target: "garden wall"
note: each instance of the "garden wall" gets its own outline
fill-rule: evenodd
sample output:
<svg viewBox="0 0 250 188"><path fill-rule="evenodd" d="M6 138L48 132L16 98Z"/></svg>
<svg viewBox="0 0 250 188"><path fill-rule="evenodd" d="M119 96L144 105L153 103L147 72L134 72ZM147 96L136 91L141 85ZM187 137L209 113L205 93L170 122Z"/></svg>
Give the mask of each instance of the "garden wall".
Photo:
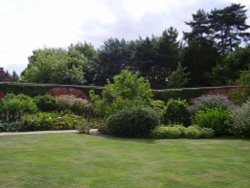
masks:
<svg viewBox="0 0 250 188"><path fill-rule="evenodd" d="M157 90L153 90L154 92L155 98L158 99L166 101L170 99L170 98L179 99L177 98L190 100L190 99L198 97L205 94L214 95L220 95L229 96L230 94L231 93L242 89L241 87L237 86L222 86L218 87L206 87L190 88L172 89Z"/></svg>
<svg viewBox="0 0 250 188"><path fill-rule="evenodd" d="M47 84L42 84L14 83L0 82L0 100L7 93L21 94L20 93L28 95L32 97L39 95L49 94L53 96L67 95L71 95L85 99L89 101L89 91L93 89L95 93L100 94L103 88L98 86L89 86L69 85ZM157 90L153 90L156 99L167 101L171 98L175 98L187 99L187 100L198 97L204 94L218 94L222 95L227 96L232 92L236 91L241 88L237 86L224 86L220 87L205 87L193 88L171 89Z"/></svg>

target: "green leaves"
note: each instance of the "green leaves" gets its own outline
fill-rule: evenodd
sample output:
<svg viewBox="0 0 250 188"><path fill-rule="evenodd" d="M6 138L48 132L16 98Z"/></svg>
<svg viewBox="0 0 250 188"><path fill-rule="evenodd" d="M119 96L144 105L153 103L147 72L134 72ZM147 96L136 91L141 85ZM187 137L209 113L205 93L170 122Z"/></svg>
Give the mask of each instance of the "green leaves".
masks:
<svg viewBox="0 0 250 188"><path fill-rule="evenodd" d="M29 59L29 63L28 67L24 71L22 77L21 76L22 81L28 82L45 83L71 84L82 84L85 82L84 75L84 70L87 63L87 59L78 51L72 48L68 50L50 48L48 49L38 50L34 51L32 56Z"/></svg>
<svg viewBox="0 0 250 188"><path fill-rule="evenodd" d="M149 82L145 81L144 77L140 77L138 73L133 74L127 70L122 70L120 74L115 76L113 83L109 81L102 92L102 96L95 95L93 91L90 92L90 96L92 101L99 112L105 116L110 114L125 107L144 106L150 106L153 95Z"/></svg>

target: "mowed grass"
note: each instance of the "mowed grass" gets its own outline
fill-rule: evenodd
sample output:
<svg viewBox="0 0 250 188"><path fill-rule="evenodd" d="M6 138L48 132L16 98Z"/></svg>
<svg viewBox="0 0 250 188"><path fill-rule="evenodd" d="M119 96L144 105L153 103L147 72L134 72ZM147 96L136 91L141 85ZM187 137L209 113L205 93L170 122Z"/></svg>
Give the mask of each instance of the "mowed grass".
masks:
<svg viewBox="0 0 250 188"><path fill-rule="evenodd" d="M49 134L45 135L32 135L4 136L0 137L0 187L7 188L52 188L56 187L61 188L79 187L84 188L168 188L208 187L245 188L250 188L250 141L237 139L201 139L197 140L179 139L158 140L107 138L95 136L75 134Z"/></svg>

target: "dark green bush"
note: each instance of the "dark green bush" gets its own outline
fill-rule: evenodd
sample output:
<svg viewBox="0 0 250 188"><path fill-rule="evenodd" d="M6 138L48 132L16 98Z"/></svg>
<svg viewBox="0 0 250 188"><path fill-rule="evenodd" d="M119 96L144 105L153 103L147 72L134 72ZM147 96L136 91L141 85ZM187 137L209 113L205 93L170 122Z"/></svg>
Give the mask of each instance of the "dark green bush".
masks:
<svg viewBox="0 0 250 188"><path fill-rule="evenodd" d="M194 126L189 126L191 127L187 127L184 132L184 136L187 138L200 138L202 134L199 128L198 128Z"/></svg>
<svg viewBox="0 0 250 188"><path fill-rule="evenodd" d="M213 109L209 109L205 111L200 111L195 114L194 119L194 123L201 127L211 128L215 131L215 135L224 135L228 133L228 124L230 120L230 116L229 111L224 109L219 108L215 108Z"/></svg>
<svg viewBox="0 0 250 188"><path fill-rule="evenodd" d="M232 119L233 123L232 123L230 128L233 133L237 135L246 137L250 137L250 100L249 100L241 106L241 108L234 109L232 112Z"/></svg>
<svg viewBox="0 0 250 188"><path fill-rule="evenodd" d="M55 111L56 109L56 100L53 96L49 95L44 95L42 96L38 96L34 98L34 100L36 104L40 111L44 112L48 112Z"/></svg>
<svg viewBox="0 0 250 188"><path fill-rule="evenodd" d="M107 118L107 122L106 124L108 132L109 132L113 135L123 137L149 137L149 136L151 132L155 127L159 125L159 119L157 115L154 110L147 108L134 107L130 108L127 108L117 112L111 115Z"/></svg>
<svg viewBox="0 0 250 188"><path fill-rule="evenodd" d="M184 100L176 99L178 100L170 99L167 104L163 111L162 118L163 123L168 124L178 124L189 125L190 123L190 115L187 109L188 104L187 104L186 100Z"/></svg>
<svg viewBox="0 0 250 188"><path fill-rule="evenodd" d="M86 94L88 94L90 90L92 90L96 91L94 92L99 94L102 90L102 87L92 86L76 86L78 85L65 86L54 84L39 84L21 83L0 83L0 91L4 92L5 93L14 93L15 95L22 94L29 95L27 96L33 97L41 95L45 95L48 91L50 89L51 89L55 87L72 88L78 89L82 91Z"/></svg>

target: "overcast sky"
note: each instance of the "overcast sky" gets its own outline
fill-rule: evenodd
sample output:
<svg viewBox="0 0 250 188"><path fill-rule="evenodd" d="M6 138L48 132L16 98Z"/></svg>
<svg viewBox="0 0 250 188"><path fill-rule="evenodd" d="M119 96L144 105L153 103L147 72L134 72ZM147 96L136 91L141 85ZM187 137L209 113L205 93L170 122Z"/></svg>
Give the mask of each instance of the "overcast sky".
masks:
<svg viewBox="0 0 250 188"><path fill-rule="evenodd" d="M113 37L131 39L135 39L139 36L146 37L144 36L160 35L163 30L171 26L177 28L180 34L184 31L190 30L183 21L191 21L191 15L201 8L209 11L214 8L222 8L230 4L231 2L240 3L250 10L250 0L0 0L0 67L3 67L10 72L14 70L20 73L28 64L28 56L32 55L32 51L39 48L50 47L66 47L70 44L85 41L93 44L98 48L106 38ZM248 11L248 17L250 17L250 11ZM250 24L250 19L247 20L248 24Z"/></svg>

